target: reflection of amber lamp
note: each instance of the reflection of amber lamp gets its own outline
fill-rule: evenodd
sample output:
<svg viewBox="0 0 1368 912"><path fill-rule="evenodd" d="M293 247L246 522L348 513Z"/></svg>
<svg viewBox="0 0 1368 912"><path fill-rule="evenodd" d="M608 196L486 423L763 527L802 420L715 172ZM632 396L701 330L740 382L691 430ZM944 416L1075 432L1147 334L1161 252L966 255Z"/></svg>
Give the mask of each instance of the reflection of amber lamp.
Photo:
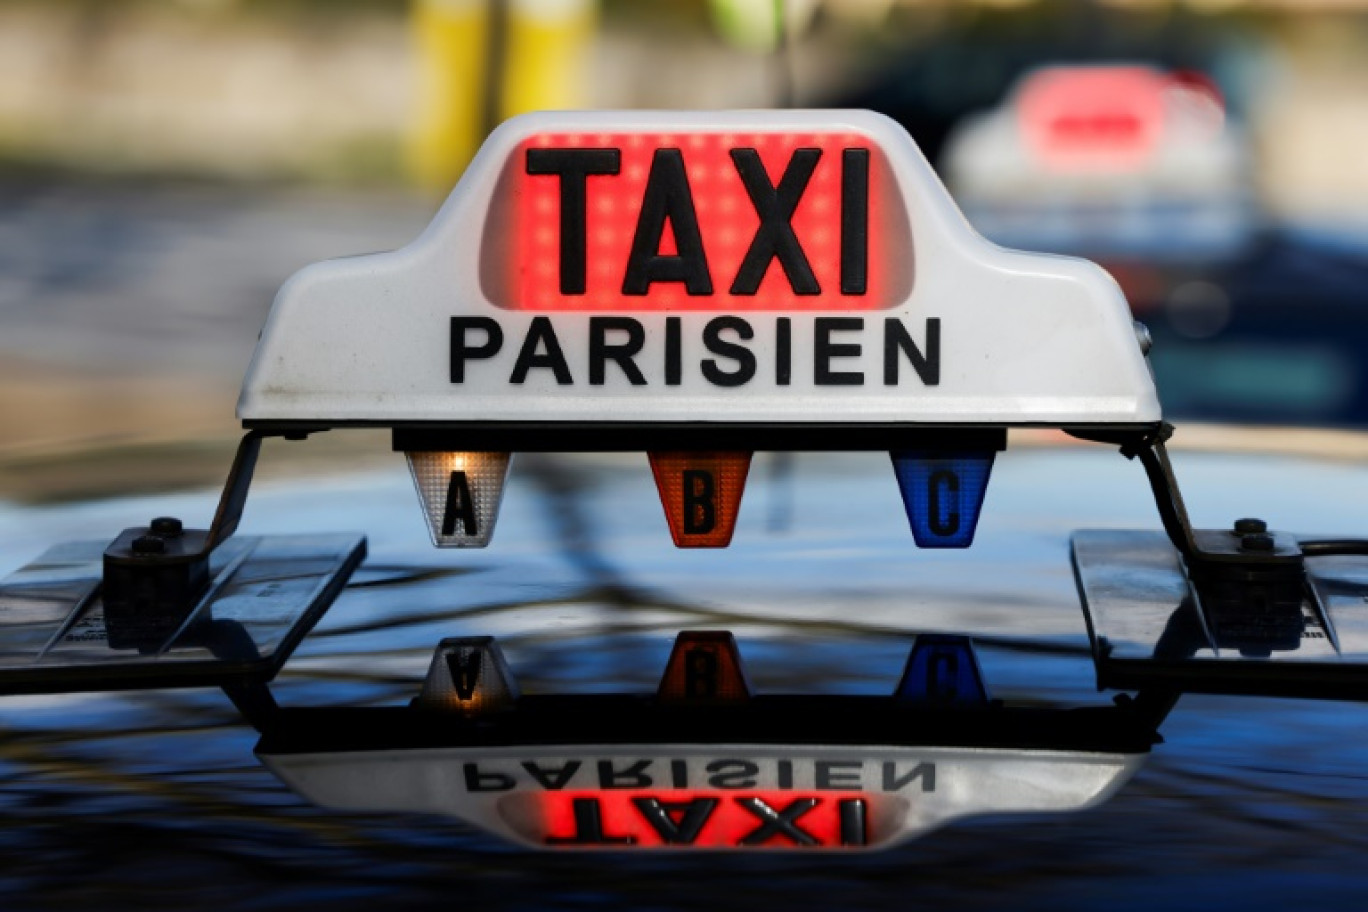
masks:
<svg viewBox="0 0 1368 912"><path fill-rule="evenodd" d="M445 638L436 649L420 694L414 704L420 707L473 715L512 709L520 694L501 650L493 637Z"/></svg>

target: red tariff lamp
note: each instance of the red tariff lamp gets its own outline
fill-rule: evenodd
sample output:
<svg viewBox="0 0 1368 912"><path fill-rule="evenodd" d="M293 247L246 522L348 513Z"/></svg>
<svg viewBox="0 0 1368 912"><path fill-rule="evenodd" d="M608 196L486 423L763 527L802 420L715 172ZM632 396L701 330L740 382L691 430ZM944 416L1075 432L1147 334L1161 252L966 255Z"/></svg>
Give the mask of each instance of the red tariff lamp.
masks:
<svg viewBox="0 0 1368 912"><path fill-rule="evenodd" d="M679 548L723 548L730 544L752 457L751 452L654 452L649 454L652 469L674 542Z"/></svg>

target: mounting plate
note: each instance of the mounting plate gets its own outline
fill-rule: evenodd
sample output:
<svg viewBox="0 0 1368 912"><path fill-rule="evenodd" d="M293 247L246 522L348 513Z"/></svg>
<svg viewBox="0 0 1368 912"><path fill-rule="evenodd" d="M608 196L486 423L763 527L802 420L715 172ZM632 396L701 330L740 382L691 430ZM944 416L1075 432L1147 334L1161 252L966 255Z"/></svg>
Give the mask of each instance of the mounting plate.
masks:
<svg viewBox="0 0 1368 912"><path fill-rule="evenodd" d="M213 552L210 562L211 581L208 590L183 623L167 637L126 648L112 648L100 594L106 541L60 543L0 583L0 693L30 693L250 684L271 681L301 639L329 607L366 553L365 537L353 534L231 537Z"/></svg>
<svg viewBox="0 0 1368 912"><path fill-rule="evenodd" d="M1368 556L1307 557L1301 633L1292 648L1263 635L1255 624L1243 636L1236 626L1213 632L1201 610L1200 596L1189 581L1180 557L1166 535L1157 531L1077 531L1072 540L1073 564L1092 643L1100 689L1158 688L1183 692L1368 700Z"/></svg>

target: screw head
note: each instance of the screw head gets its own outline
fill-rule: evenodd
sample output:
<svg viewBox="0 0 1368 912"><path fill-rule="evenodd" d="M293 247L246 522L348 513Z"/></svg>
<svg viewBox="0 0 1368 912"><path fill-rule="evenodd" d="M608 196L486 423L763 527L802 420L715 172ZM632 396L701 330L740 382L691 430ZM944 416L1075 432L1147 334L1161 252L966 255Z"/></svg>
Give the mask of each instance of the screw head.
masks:
<svg viewBox="0 0 1368 912"><path fill-rule="evenodd" d="M1142 355L1148 355L1153 345L1152 336L1147 326L1138 320L1133 322L1136 339Z"/></svg>
<svg viewBox="0 0 1368 912"><path fill-rule="evenodd" d="M166 549L166 543L164 539L151 535L145 535L134 539L131 544L131 550L137 554L163 554Z"/></svg>
<svg viewBox="0 0 1368 912"><path fill-rule="evenodd" d="M1243 535L1241 539L1241 549L1248 551L1268 552L1274 550L1275 544L1273 536L1263 532L1257 532Z"/></svg>
<svg viewBox="0 0 1368 912"><path fill-rule="evenodd" d="M1261 519L1253 518L1242 518L1236 520L1233 526L1233 530L1236 534L1245 535L1255 533L1263 533L1267 531L1267 523Z"/></svg>
<svg viewBox="0 0 1368 912"><path fill-rule="evenodd" d="M150 531L156 535L166 537L173 537L181 535L183 531L182 521L175 517L164 517L154 518L150 524Z"/></svg>

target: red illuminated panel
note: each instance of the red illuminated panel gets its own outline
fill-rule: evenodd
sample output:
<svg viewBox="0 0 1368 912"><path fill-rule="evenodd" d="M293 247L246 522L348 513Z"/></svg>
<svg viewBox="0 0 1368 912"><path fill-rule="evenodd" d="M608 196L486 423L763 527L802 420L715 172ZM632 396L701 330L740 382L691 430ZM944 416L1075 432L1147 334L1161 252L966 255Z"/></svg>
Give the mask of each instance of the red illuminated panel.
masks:
<svg viewBox="0 0 1368 912"><path fill-rule="evenodd" d="M774 310L865 310L891 306L910 289L912 251L904 214L884 157L866 136L850 133L691 133L539 134L522 143L510 161L492 205L482 261L482 281L494 304L515 309L547 311Z"/></svg>
<svg viewBox="0 0 1368 912"><path fill-rule="evenodd" d="M1023 89L1019 106L1021 125L1026 141L1043 164L1059 171L1131 171L1144 165L1157 149L1164 126L1165 94L1170 80L1161 73L1142 67L1081 67L1048 69L1032 76Z"/></svg>
<svg viewBox="0 0 1368 912"><path fill-rule="evenodd" d="M860 793L804 792L767 790L709 791L666 790L650 791L613 791L581 793L550 792L539 796L545 844L550 847L615 848L787 849L858 847L868 845L870 800Z"/></svg>

